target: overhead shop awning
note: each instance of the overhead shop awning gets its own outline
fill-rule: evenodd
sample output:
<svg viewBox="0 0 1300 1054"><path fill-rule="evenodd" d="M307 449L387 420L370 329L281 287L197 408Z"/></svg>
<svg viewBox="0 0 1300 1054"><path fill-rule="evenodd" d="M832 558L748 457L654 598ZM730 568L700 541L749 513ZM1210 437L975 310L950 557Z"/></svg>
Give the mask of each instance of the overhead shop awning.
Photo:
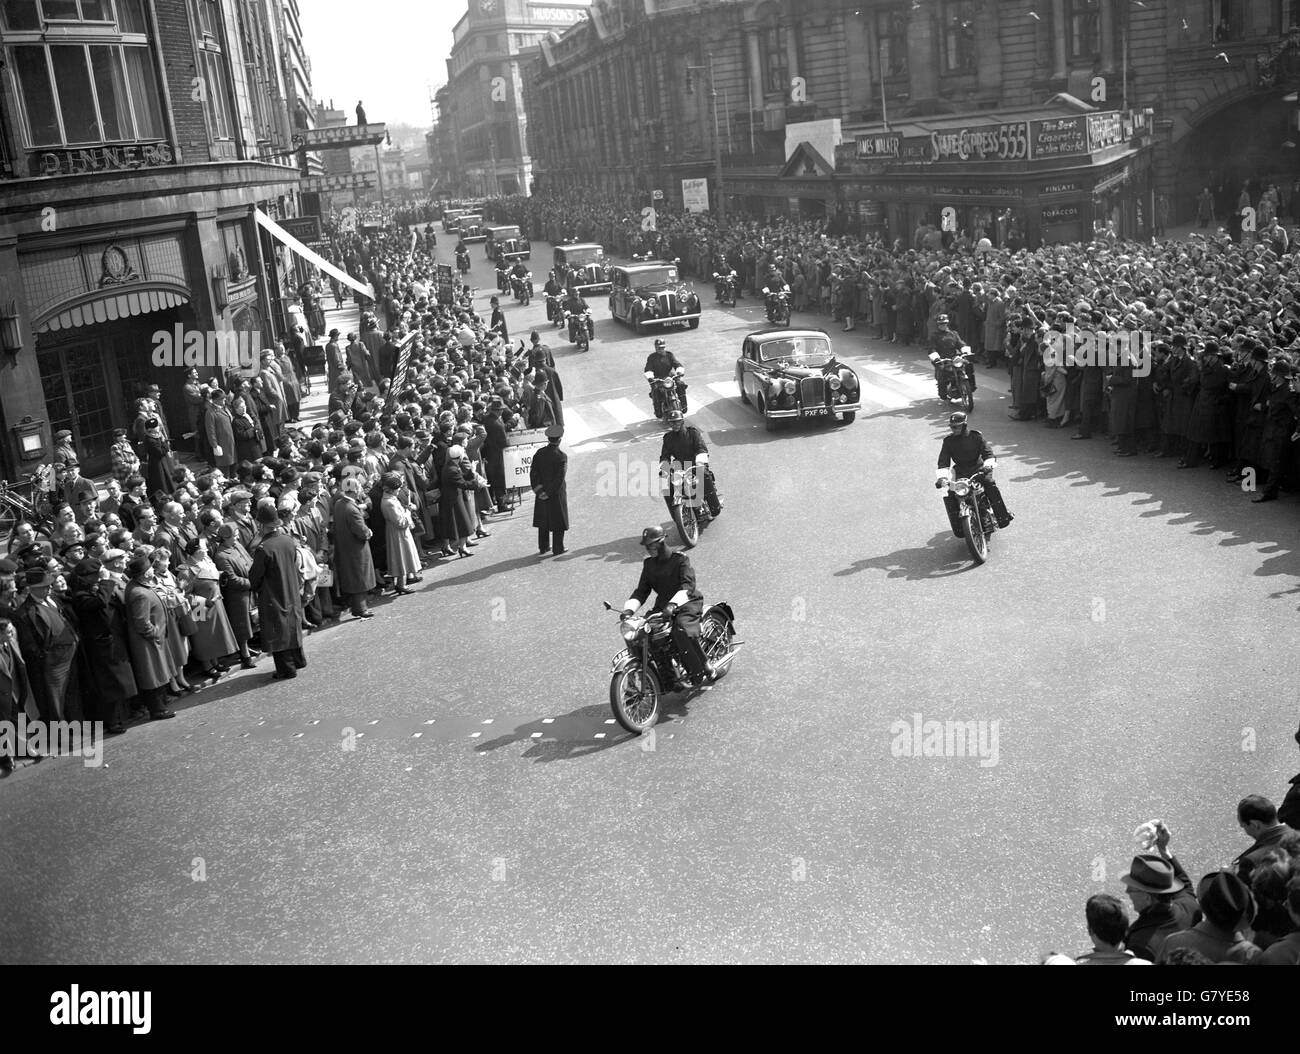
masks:
<svg viewBox="0 0 1300 1054"><path fill-rule="evenodd" d="M326 274L369 298L374 300L374 290L369 284L355 279L344 271L309 248L259 209L254 209L254 217L258 224L294 253Z"/></svg>
<svg viewBox="0 0 1300 1054"><path fill-rule="evenodd" d="M88 325L99 324L172 308L189 302L189 297L174 290L145 290L111 293L58 311L36 327L36 333L60 331Z"/></svg>

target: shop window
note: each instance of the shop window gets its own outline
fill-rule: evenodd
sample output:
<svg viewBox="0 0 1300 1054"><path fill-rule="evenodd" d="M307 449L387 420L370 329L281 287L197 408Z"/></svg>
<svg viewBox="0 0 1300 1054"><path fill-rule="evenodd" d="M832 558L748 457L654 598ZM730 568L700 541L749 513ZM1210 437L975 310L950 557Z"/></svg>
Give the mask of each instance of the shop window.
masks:
<svg viewBox="0 0 1300 1054"><path fill-rule="evenodd" d="M1089 60L1096 59L1100 52L1100 21L1099 0L1069 0L1069 40L1071 57L1076 60Z"/></svg>
<svg viewBox="0 0 1300 1054"><path fill-rule="evenodd" d="M5 55L26 128L26 143L30 148L162 139L161 99L141 0L69 0L61 4L47 0L5 0L3 9L7 45ZM43 27L51 20L82 23L75 37L48 42Z"/></svg>
<svg viewBox="0 0 1300 1054"><path fill-rule="evenodd" d="M877 11L875 15L880 67L886 77L906 77L908 72L907 27L907 15L902 4L886 9Z"/></svg>
<svg viewBox="0 0 1300 1054"><path fill-rule="evenodd" d="M959 2L946 2L942 4L942 27L941 46L943 71L947 73L965 73L974 71L976 67L975 33L976 3L972 0L959 0Z"/></svg>

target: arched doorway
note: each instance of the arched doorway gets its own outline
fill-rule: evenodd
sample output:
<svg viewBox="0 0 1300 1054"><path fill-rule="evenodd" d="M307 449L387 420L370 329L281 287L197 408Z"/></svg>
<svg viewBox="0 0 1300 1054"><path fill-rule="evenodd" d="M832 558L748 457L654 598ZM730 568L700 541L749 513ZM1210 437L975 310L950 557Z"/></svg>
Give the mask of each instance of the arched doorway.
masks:
<svg viewBox="0 0 1300 1054"><path fill-rule="evenodd" d="M1290 214L1294 214L1300 205L1290 200L1290 189L1300 172L1300 134L1296 127L1297 104L1284 101L1283 91L1257 93L1228 106L1202 122L1175 145L1171 159L1174 185L1168 189L1172 223L1188 222L1196 216L1196 198L1207 185L1215 197L1216 215L1222 222L1235 208L1243 186L1249 186L1254 204L1270 182L1277 184L1284 203L1290 202Z"/></svg>

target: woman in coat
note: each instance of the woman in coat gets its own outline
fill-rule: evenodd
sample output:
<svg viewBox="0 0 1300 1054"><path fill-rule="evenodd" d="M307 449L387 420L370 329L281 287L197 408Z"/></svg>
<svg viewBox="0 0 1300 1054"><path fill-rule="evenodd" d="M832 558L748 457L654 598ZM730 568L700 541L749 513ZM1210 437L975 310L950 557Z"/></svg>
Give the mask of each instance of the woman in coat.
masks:
<svg viewBox="0 0 1300 1054"><path fill-rule="evenodd" d="M1031 420L1037 417L1041 408L1040 380L1043 363L1038 334L1033 328L1021 332L1016 348L1016 356L1012 364L1012 401L1019 420Z"/></svg>
<svg viewBox="0 0 1300 1054"><path fill-rule="evenodd" d="M79 651L84 663L83 674L80 681L92 720L102 721L108 733L124 732L129 702L139 691L132 670L127 633L125 607L112 582L100 578L101 563L98 559L87 558L76 565L71 580L71 605L77 619L81 645Z"/></svg>
<svg viewBox="0 0 1300 1054"><path fill-rule="evenodd" d="M179 671L175 667L167 641L167 614L164 604L153 588L152 564L145 554L134 554L128 562L126 572L129 579L125 594L127 643L135 682L152 718L156 719L174 716L165 706L165 691Z"/></svg>
<svg viewBox="0 0 1300 1054"><path fill-rule="evenodd" d="M194 604L193 598L201 600L201 610L193 610L198 629L190 638L191 654L214 682L228 669L219 660L238 651L238 646L222 597L220 584L220 572L208 551L206 538L201 535L192 539L185 546L184 574L188 580L189 597L192 609L199 609L200 605Z"/></svg>
<svg viewBox="0 0 1300 1054"><path fill-rule="evenodd" d="M263 456L266 451L262 438L260 425L249 412L248 402L241 394L232 399L231 407L232 425L235 441L236 456L238 461L255 461Z"/></svg>
<svg viewBox="0 0 1300 1054"><path fill-rule="evenodd" d="M447 453L447 459L440 478L440 520L442 537L463 557L472 555L467 547L467 543L475 528L475 518L469 505L477 483L472 472L464 468L465 450L460 446L452 446Z"/></svg>
<svg viewBox="0 0 1300 1054"><path fill-rule="evenodd" d="M170 443L162 434L160 420L156 417L148 417L145 422L145 435L143 443L146 466L145 471L148 493L152 495L160 491L171 495L173 488L173 475L177 466L171 455Z"/></svg>
<svg viewBox="0 0 1300 1054"><path fill-rule="evenodd" d="M196 688L188 683L184 675L184 668L190 660L190 650L187 637L181 632L180 621L182 608L187 607L187 603L170 569L171 551L164 546L152 550L149 556L154 572L153 587L166 612L165 637L175 672L169 686L170 694L177 695L195 692Z"/></svg>
<svg viewBox="0 0 1300 1054"><path fill-rule="evenodd" d="M1230 372L1215 341L1208 341L1203 351L1200 372L1200 385L1188 424L1188 437L1187 452L1179 467L1198 467L1207 448L1213 469L1226 464L1228 443L1231 439L1231 427L1229 393Z"/></svg>
<svg viewBox="0 0 1300 1054"><path fill-rule="evenodd" d="M366 604L366 595L376 587L376 575L368 543L371 535L360 506L362 499L362 485L358 477L345 477L341 482L339 495L336 499L332 509L335 581L340 596L349 603L352 615L359 618L373 617Z"/></svg>
<svg viewBox="0 0 1300 1054"><path fill-rule="evenodd" d="M255 666L249 644L252 634L252 602L250 576L252 557L240 542L236 525L228 520L217 528L217 547L213 555L213 562L218 570L222 597L243 668L250 669Z"/></svg>
<svg viewBox="0 0 1300 1054"><path fill-rule="evenodd" d="M407 595L414 591L407 588L408 578L420 575L421 562L412 531L413 521L401 474L397 472L386 472L381 480L382 494L379 504L385 526L387 566L388 574L392 577L394 594Z"/></svg>

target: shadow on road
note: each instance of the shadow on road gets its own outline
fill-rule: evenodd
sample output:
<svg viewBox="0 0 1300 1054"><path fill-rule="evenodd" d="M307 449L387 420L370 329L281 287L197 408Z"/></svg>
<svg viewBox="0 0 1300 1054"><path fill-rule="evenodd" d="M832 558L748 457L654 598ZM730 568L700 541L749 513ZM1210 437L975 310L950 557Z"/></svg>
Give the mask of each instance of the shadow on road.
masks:
<svg viewBox="0 0 1300 1054"><path fill-rule="evenodd" d="M834 573L835 577L844 577L870 570L884 570L891 579L902 578L911 581L947 578L970 570L977 565L971 560L963 542L949 530L935 534L925 546L897 550L892 553L860 560Z"/></svg>

